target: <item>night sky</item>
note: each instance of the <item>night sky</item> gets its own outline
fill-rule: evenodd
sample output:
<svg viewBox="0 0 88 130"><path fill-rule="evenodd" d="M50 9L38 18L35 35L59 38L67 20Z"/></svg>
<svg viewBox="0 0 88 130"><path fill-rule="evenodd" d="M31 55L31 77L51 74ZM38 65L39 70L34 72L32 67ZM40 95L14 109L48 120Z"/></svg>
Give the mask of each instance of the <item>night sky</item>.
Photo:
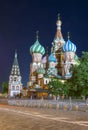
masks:
<svg viewBox="0 0 88 130"><path fill-rule="evenodd" d="M17 49L18 55L18 60L20 68L20 70L22 78L23 86L26 86L26 84L29 78L29 68L31 60L31 56L29 50L31 45L35 42L36 38L36 31L39 30L39 40L42 45L46 48L47 46L50 48L55 35L56 29L56 22L58 13L60 13L60 17L62 22L62 33L65 41L66 39L67 41L67 33L69 30L71 38L70 40L77 46L77 55L80 56L82 51L88 51L88 4L83 0L84 1L76 0L5 0L1 1L0 2L0 89L1 87L2 82L7 81L8 81L12 66L14 58L15 49Z"/></svg>

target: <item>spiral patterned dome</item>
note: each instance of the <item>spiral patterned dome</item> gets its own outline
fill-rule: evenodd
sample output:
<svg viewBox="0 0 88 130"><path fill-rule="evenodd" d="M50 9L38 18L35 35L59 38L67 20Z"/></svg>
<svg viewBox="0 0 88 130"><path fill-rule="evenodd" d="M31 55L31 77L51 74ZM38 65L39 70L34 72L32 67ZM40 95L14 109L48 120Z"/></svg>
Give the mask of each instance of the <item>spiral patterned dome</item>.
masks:
<svg viewBox="0 0 88 130"><path fill-rule="evenodd" d="M43 46L39 43L38 38L35 43L31 46L30 51L31 55L33 53L41 53L43 56L45 54L45 50Z"/></svg>
<svg viewBox="0 0 88 130"><path fill-rule="evenodd" d="M76 45L74 44L68 39L68 40L63 46L63 51L66 52L76 52Z"/></svg>
<svg viewBox="0 0 88 130"><path fill-rule="evenodd" d="M48 62L57 62L57 60L53 54L51 54L48 58Z"/></svg>

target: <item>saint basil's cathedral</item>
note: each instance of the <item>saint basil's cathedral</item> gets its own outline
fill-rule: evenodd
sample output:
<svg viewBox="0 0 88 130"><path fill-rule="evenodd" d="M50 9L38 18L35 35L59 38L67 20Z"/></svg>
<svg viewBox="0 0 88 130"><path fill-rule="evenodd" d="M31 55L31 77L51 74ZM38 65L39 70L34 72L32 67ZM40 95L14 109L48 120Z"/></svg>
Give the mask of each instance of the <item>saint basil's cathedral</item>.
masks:
<svg viewBox="0 0 88 130"><path fill-rule="evenodd" d="M76 54L76 45L70 41L69 33L68 35L68 39L66 42L64 39L61 31L61 27L62 23L60 19L60 17L59 15L56 24L57 27L55 37L51 45L51 51L49 56L48 51L48 49L45 53L45 49L39 41L38 35L38 31L36 34L36 40L34 44L30 47L30 53L32 57L32 62L31 60L30 67L29 80L27 83L27 88L28 96L38 97L47 96L48 96L48 84L52 78L55 79L53 78L64 81L70 78L71 78L72 74L70 71L71 66L77 64L79 64L78 58ZM14 64L13 62L13 64L11 73L9 77L9 94L10 96L14 96L14 94L19 94L22 90L22 86L20 73L19 66L17 59L17 52L15 52Z"/></svg>

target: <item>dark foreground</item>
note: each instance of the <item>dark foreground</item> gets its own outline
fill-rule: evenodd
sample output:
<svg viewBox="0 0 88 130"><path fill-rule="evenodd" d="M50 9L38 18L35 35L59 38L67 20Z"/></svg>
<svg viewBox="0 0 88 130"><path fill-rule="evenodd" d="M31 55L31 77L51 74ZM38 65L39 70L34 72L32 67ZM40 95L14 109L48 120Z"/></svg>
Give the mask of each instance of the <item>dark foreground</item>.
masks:
<svg viewBox="0 0 88 130"><path fill-rule="evenodd" d="M37 108L32 108L20 107L12 106L1 104L0 107L0 130L80 130L88 130L88 112L84 112L70 111L65 111L49 109Z"/></svg>

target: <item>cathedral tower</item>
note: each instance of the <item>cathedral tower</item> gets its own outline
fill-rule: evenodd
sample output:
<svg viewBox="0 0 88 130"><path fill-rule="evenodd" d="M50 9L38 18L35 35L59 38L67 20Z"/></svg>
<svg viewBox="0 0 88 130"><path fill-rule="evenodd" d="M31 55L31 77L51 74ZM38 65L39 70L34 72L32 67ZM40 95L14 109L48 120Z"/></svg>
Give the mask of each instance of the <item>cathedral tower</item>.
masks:
<svg viewBox="0 0 88 130"><path fill-rule="evenodd" d="M72 75L70 72L71 65L77 64L76 59L75 61L75 57L76 53L75 55L76 49L77 49L75 44L71 42L70 37L68 32L68 39L63 46L64 58L65 62L64 63L64 75L66 79L70 78Z"/></svg>
<svg viewBox="0 0 88 130"><path fill-rule="evenodd" d="M38 31L36 34L36 39L35 43L31 46L30 51L30 52L32 56L32 61L30 65L30 74L29 81L27 85L28 86L33 86L37 85L41 86L41 82L42 82L44 81L40 81L38 80L43 78L43 73L44 75L45 71L43 68L42 57L45 53L45 50L43 46L39 43L38 36Z"/></svg>
<svg viewBox="0 0 88 130"><path fill-rule="evenodd" d="M62 23L60 19L60 15L58 13L58 19L56 23L57 29L55 37L52 43L51 53L54 53L57 59L57 63L58 63L56 67L57 67L58 71L58 74L61 75L62 75L63 66L63 62L64 58L62 57L64 57L62 52L62 48L65 42L62 35L61 31L61 27Z"/></svg>
<svg viewBox="0 0 88 130"><path fill-rule="evenodd" d="M9 87L8 91L9 89L8 93L9 97L13 97L21 92L22 88L22 84L21 79L23 78L21 78L19 66L17 57L17 53L15 50L15 54L14 61L12 67L11 73L9 77Z"/></svg>

